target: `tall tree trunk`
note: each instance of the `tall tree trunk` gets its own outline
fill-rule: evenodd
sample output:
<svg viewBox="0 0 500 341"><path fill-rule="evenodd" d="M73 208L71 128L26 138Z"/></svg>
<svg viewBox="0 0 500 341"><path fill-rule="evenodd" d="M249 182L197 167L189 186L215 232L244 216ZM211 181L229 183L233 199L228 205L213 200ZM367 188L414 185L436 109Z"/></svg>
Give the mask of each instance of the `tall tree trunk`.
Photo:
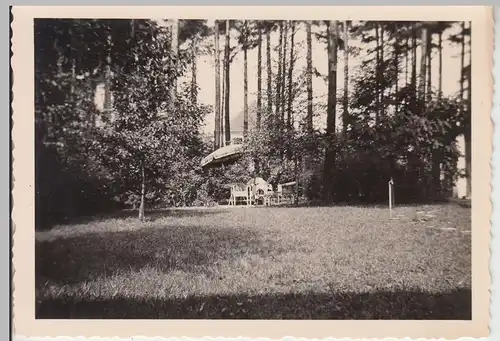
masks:
<svg viewBox="0 0 500 341"><path fill-rule="evenodd" d="M427 76L426 97L426 101L427 105L431 103L432 97L432 33L428 33L428 37L427 58Z"/></svg>
<svg viewBox="0 0 500 341"><path fill-rule="evenodd" d="M414 23L412 23L412 60L411 83L411 87L412 91L411 98L411 108L414 114L415 112L416 114L417 104L417 49L417 33L416 28Z"/></svg>
<svg viewBox="0 0 500 341"><path fill-rule="evenodd" d="M380 117L384 116L385 114L385 103L384 96L385 88L383 84L384 76L384 69L385 65L384 54L384 33L385 35L384 29L384 25L382 24L380 28L381 29L380 40L380 67L379 76L380 98Z"/></svg>
<svg viewBox="0 0 500 341"><path fill-rule="evenodd" d="M466 179L466 197L470 198L472 194L472 170L471 157L472 153L471 146L472 143L471 138L471 122L472 118L471 114L472 104L472 88L471 75L472 67L471 63L472 59L471 44L471 39L472 35L471 28L471 24L469 24L469 28L470 32L468 41L469 67L467 74L465 72L465 67L464 63L465 55L465 46L466 44L465 39L466 27L463 21L461 26L462 30L462 48L461 55L462 69L461 74L462 78L461 85L462 99L464 96L464 81L467 80L468 86L468 91L466 104L467 116L466 114L467 122L465 125L464 138L465 149Z"/></svg>
<svg viewBox="0 0 500 341"><path fill-rule="evenodd" d="M282 70L283 46L283 21L280 21L279 26L279 34L278 57L278 69L276 83L276 96L275 119L275 128L279 128L281 124L279 124L281 117L281 104L282 104L281 100Z"/></svg>
<svg viewBox="0 0 500 341"><path fill-rule="evenodd" d="M71 103L74 104L74 97L76 81L76 56L71 56L71 70L70 89L70 95ZM75 38L72 32L71 27L69 30L69 34L71 38L71 43L73 46L74 42L74 38Z"/></svg>
<svg viewBox="0 0 500 341"><path fill-rule="evenodd" d="M244 60L244 110L243 127L243 131L244 139L246 139L248 131L248 73L247 75L248 67L248 56L247 52L248 44L248 23L245 19L244 24L244 42L243 46Z"/></svg>
<svg viewBox="0 0 500 341"><path fill-rule="evenodd" d="M191 52L192 56L191 65L191 99L192 103L197 104L197 91L198 93L197 84L197 48L196 49L197 40L196 36L194 36L191 41Z"/></svg>
<svg viewBox="0 0 500 341"><path fill-rule="evenodd" d="M294 47L295 27L295 23L293 20L291 23L291 30L290 53L290 59L288 73L288 94L287 99L288 97L287 110L287 126L288 130L292 130L292 106L294 93L293 84L293 80L294 60L295 56L294 55Z"/></svg>
<svg viewBox="0 0 500 341"><path fill-rule="evenodd" d="M439 63L439 67L438 74L439 72L438 83L438 98L441 99L442 97L442 85L443 79L442 81L443 72L443 68L442 49L442 32L439 32L438 39L438 53Z"/></svg>
<svg viewBox="0 0 500 341"><path fill-rule="evenodd" d="M111 76L110 69L109 65L111 64L110 52L108 51L106 59L104 77L104 92L103 115L106 119L109 118L111 109L111 91L110 87L111 83ZM60 47L58 38L55 38L54 41L53 46L56 52L56 59L57 77L63 77L64 69L63 71L64 55L64 51ZM48 136L52 137L55 132L55 127L58 121L58 116L52 112L46 114L47 116L46 127ZM108 44L110 50L111 48L111 33L108 37Z"/></svg>
<svg viewBox="0 0 500 341"><path fill-rule="evenodd" d="M225 132L224 128L225 114L225 102L226 94L225 90L226 84L225 80L226 76L225 58L224 57L221 63L222 63L222 69L223 69L221 82L222 84L222 88L221 105L220 103L221 109L220 130L220 145L221 147L225 145Z"/></svg>
<svg viewBox="0 0 500 341"><path fill-rule="evenodd" d="M111 89L112 80L111 71L111 66L112 62L111 55L111 51L113 44L111 32L110 32L107 37L109 49L106 56L106 60L104 74L104 105L103 103L105 117L109 120L111 119L112 104Z"/></svg>
<svg viewBox="0 0 500 341"><path fill-rule="evenodd" d="M56 52L57 57L56 61L56 65L58 77L63 75L63 71L64 53L60 47L59 46L59 42L58 38L55 38L53 46ZM109 34L107 38L108 48L111 49L111 45L112 41L111 38L111 34ZM106 57L106 61L108 61L108 56L110 56L109 50Z"/></svg>
<svg viewBox="0 0 500 341"><path fill-rule="evenodd" d="M215 66L215 135L214 133L215 142L214 149L220 148L221 144L221 131L220 127L221 123L221 98L220 71L220 60L219 37L219 24L218 20L215 20L214 28L215 50L214 54L215 60L214 62Z"/></svg>
<svg viewBox="0 0 500 341"><path fill-rule="evenodd" d="M299 202L300 198L299 193L299 183L300 179L299 174L298 156L299 155L295 154L294 161L294 167L295 187L295 205L298 206L299 206Z"/></svg>
<svg viewBox="0 0 500 341"><path fill-rule="evenodd" d="M349 102L348 96L349 86L349 50L348 21L344 21L344 30L343 34L344 44L344 80L343 103L343 117L342 121L343 133L345 137L347 130L347 124L349 116L348 110Z"/></svg>
<svg viewBox="0 0 500 341"><path fill-rule="evenodd" d="M307 46L307 70L306 74L307 80L307 115L306 124L308 133L312 136L313 128L313 99L312 76L312 32L311 28L312 24L310 20L306 22Z"/></svg>
<svg viewBox="0 0 500 341"><path fill-rule="evenodd" d="M409 42L409 38L406 38L405 45L405 85L408 85L409 79L409 48L410 50Z"/></svg>
<svg viewBox="0 0 500 341"><path fill-rule="evenodd" d="M258 53L257 76L257 117L256 121L257 129L260 129L261 124L262 106L262 29L259 23L258 30Z"/></svg>
<svg viewBox="0 0 500 341"><path fill-rule="evenodd" d="M335 153L333 143L335 137L336 115L336 92L337 88L336 84L337 78L337 53L338 31L338 21L330 21L328 24L328 31L327 35L328 39L328 87L327 120L326 134L327 136L327 143L323 173L323 198L326 202L330 202L332 199L332 186L331 171L334 165L335 157Z"/></svg>
<svg viewBox="0 0 500 341"><path fill-rule="evenodd" d="M71 99L74 100L75 89L76 81L76 59L77 58L73 57L71 59L71 73L70 92Z"/></svg>
<svg viewBox="0 0 500 341"><path fill-rule="evenodd" d="M257 73L257 111L256 124L257 130L261 130L262 112L263 107L262 104L262 23L257 21L257 31L258 37L257 46L258 50ZM261 169L260 160L256 157L254 160L255 170L256 174L260 174Z"/></svg>
<svg viewBox="0 0 500 341"><path fill-rule="evenodd" d="M441 161L443 153L442 154L441 148L433 148L432 154L431 158L432 158L431 172L432 176L432 194L437 198L441 197ZM433 36L432 32L429 32L428 36L427 61L427 80L426 101L426 105L430 105L432 101L432 48L433 48L432 44Z"/></svg>
<svg viewBox="0 0 500 341"><path fill-rule="evenodd" d="M225 67L226 71L225 76L225 114L224 112L225 118L225 139L226 145L232 144L231 143L230 118L230 21L226 19L226 30L225 53Z"/></svg>
<svg viewBox="0 0 500 341"><path fill-rule="evenodd" d="M267 27L266 32L266 48L267 70L267 120L268 126L272 121L272 105L273 107L272 100L272 71L271 48L271 44L270 27Z"/></svg>
<svg viewBox="0 0 500 341"><path fill-rule="evenodd" d="M286 99L286 78L287 60L286 62L287 55L287 51L288 29L288 23L286 20L284 23L283 46L283 55L282 74L281 79L282 83L281 88L281 121L280 126L283 128L285 125L285 113L287 100Z"/></svg>
<svg viewBox="0 0 500 341"><path fill-rule="evenodd" d="M395 74L395 95L397 96L399 89L399 59L400 49L399 40L397 39L396 38L393 47L393 51L394 55L393 58ZM396 99L395 109L397 113L399 109L398 102L398 101ZM398 23L395 23L396 32L398 28Z"/></svg>
<svg viewBox="0 0 500 341"><path fill-rule="evenodd" d="M422 25L421 30L421 52L420 59L421 57L420 65L419 86L419 90L420 108L423 112L425 109L425 101L426 95L425 91L426 87L426 67L428 40L428 32L426 27Z"/></svg>
<svg viewBox="0 0 500 341"><path fill-rule="evenodd" d="M141 186L140 201L140 205L138 215L140 222L144 221L145 217L145 176L144 161L141 161L141 167L140 165L141 173Z"/></svg>
<svg viewBox="0 0 500 341"><path fill-rule="evenodd" d="M179 54L179 50L178 46L179 42L178 21L177 19L173 19L171 23L171 50L173 55L175 59L174 68L177 69L179 64L178 62ZM173 85L170 89L171 110L174 110L176 104L177 98L177 91L178 83L177 76L175 76Z"/></svg>
<svg viewBox="0 0 500 341"><path fill-rule="evenodd" d="M461 31L462 29L461 38L461 43L460 68L461 66L460 75L460 98L461 106L463 109L464 95L464 89L465 73L464 75L465 61L465 22L461 22Z"/></svg>
<svg viewBox="0 0 500 341"><path fill-rule="evenodd" d="M226 81L225 83L226 73L225 60L224 55L225 57L225 50L221 51L222 56L221 61L222 72L221 85L221 89L222 93L221 98L221 105L220 103L221 109L220 130L220 145L221 147L225 145L225 136L224 125L225 117L225 95L226 95L225 91ZM225 44L225 35L224 37L224 46Z"/></svg>
<svg viewBox="0 0 500 341"><path fill-rule="evenodd" d="M292 121L292 108L294 92L293 85L294 56L294 48L295 26L295 22L291 20L290 26L291 30L291 34L289 62L288 77L288 92L287 97L288 101L287 106L287 122L286 127L287 125L288 146L287 151L288 149L288 159L292 159L292 147L291 149L292 141L292 134L293 130ZM298 179L295 180L298 181Z"/></svg>
<svg viewBox="0 0 500 341"><path fill-rule="evenodd" d="M377 22L375 27L376 47L376 110L375 123L377 127L379 122L380 116L381 107L380 98L380 77L381 67L380 46L380 42L379 25Z"/></svg>

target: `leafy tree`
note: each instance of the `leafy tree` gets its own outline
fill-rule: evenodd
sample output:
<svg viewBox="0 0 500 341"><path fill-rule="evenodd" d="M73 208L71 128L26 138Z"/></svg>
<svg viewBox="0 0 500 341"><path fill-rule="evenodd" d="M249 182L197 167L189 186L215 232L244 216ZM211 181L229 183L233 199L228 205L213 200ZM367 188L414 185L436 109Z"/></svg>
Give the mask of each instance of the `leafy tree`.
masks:
<svg viewBox="0 0 500 341"><path fill-rule="evenodd" d="M117 208L115 204L141 206L139 217L144 218L145 199L149 198L153 204L169 190L168 184L180 163L200 155L199 128L207 109L187 100L188 92L184 91L178 99L178 110L167 110L172 85L185 68L185 61L176 62L177 67L172 67L175 56L168 50L169 32L154 21L141 20L59 20L41 19L35 23L36 65L36 90L37 201L39 225L82 214L91 214L107 208ZM107 83L105 112L100 112L94 102L97 87L103 80Z"/></svg>

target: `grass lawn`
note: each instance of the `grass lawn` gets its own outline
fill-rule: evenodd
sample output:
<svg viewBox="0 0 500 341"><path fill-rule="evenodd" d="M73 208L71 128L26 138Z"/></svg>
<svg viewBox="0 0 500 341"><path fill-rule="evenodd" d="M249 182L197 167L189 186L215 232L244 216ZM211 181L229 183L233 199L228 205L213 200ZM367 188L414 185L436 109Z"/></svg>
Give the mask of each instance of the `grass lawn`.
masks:
<svg viewBox="0 0 500 341"><path fill-rule="evenodd" d="M148 222L142 224L125 213L114 217L102 217L57 227L51 230L36 233L36 278L37 318L200 318L289 319L471 319L471 209L456 204L397 207L398 220L388 220L388 208L341 206L335 207L287 208L246 208L155 211L150 213Z"/></svg>

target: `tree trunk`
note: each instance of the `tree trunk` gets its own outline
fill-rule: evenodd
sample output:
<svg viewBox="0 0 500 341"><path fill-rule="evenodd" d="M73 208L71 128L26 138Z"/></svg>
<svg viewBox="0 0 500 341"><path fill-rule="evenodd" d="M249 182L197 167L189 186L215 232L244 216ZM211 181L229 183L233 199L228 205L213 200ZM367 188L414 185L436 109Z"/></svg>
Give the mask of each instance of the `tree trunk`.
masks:
<svg viewBox="0 0 500 341"><path fill-rule="evenodd" d="M297 154L295 154L294 161L294 168L295 186L295 205L298 206L299 204L299 175L298 162L298 158Z"/></svg>
<svg viewBox="0 0 500 341"><path fill-rule="evenodd" d="M76 79L76 56L71 56L71 70L70 89L70 98L73 105L75 100L74 95L75 91ZM71 29L69 31L71 38L72 45L73 44L74 36Z"/></svg>
<svg viewBox="0 0 500 341"><path fill-rule="evenodd" d="M225 78L225 113L224 111L225 119L225 144L227 145L231 144L230 119L230 21L226 19L226 30L225 53L225 71L226 69Z"/></svg>
<svg viewBox="0 0 500 341"><path fill-rule="evenodd" d="M470 131L464 134L465 153L466 169L467 178L466 179L466 196L467 198L471 198L472 192L472 177L471 152L472 154L471 147L471 135Z"/></svg>
<svg viewBox="0 0 500 341"><path fill-rule="evenodd" d="M396 39L393 46L394 52L393 50L394 55L393 58L395 73L395 95L397 96L399 89L398 85L399 81L399 55L400 53L399 48L400 48L398 39ZM396 99L395 110L397 113L399 109L398 102ZM395 23L396 32L398 28L398 23Z"/></svg>
<svg viewBox="0 0 500 341"><path fill-rule="evenodd" d="M178 19L173 19L171 23L171 47L172 53L175 59L174 64L174 68L177 69L178 67L179 50L178 45L179 41L178 26ZM175 76L173 85L170 89L171 110L174 110L177 97L177 91L178 83L177 76Z"/></svg>
<svg viewBox="0 0 500 341"><path fill-rule="evenodd" d="M313 99L312 76L312 35L311 28L312 24L311 21L306 21L307 43L307 70L306 74L307 80L307 115L306 124L308 133L312 136L313 128Z"/></svg>
<svg viewBox="0 0 500 341"><path fill-rule="evenodd" d="M379 27L378 22L375 27L376 47L376 112L375 123L377 127L379 122L380 116L381 107L380 98L380 76L381 68L380 63L381 65L380 50L380 40Z"/></svg>
<svg viewBox="0 0 500 341"><path fill-rule="evenodd" d="M419 83L419 95L421 110L424 111L426 94L425 92L426 86L426 67L428 40L428 33L427 29L424 25L421 29L422 30L421 35L421 55Z"/></svg>
<svg viewBox="0 0 500 341"><path fill-rule="evenodd" d="M281 107L282 103L281 99L282 71L283 46L283 23L284 22L280 21L279 26L279 34L278 57L278 69L276 83L276 96L275 119L275 128L279 129L280 125L279 124L281 116Z"/></svg>
<svg viewBox="0 0 500 341"><path fill-rule="evenodd" d="M471 114L472 106L472 95L471 72L472 71L471 64L472 59L471 44L471 36L472 36L470 31L468 44L469 52L469 71L466 75L463 64L461 75L462 73L462 82L461 91L464 92L464 87L463 83L467 78L468 86L468 92L466 104L467 112L467 119L466 128L464 134L465 153L466 175L467 175L466 182L466 197L471 199L472 191L472 170L471 157L472 153L471 146L472 143L471 138L471 122L472 118ZM461 53L463 57L461 57L462 62L465 58L465 23L462 23L462 49ZM469 30L471 31L471 24L469 24Z"/></svg>
<svg viewBox="0 0 500 341"><path fill-rule="evenodd" d="M344 80L343 103L343 117L342 121L343 133L345 137L347 131L348 111L349 102L348 98L349 82L349 66L348 68L349 61L349 47L348 40L349 42L348 31L348 21L344 21L344 30L343 34L344 42Z"/></svg>
<svg viewBox="0 0 500 341"><path fill-rule="evenodd" d="M464 72L465 64L465 24L463 21L461 24L462 33L461 36L461 46L460 65L461 69L460 74L460 96L461 106L463 109L464 95L464 86L465 76Z"/></svg>
<svg viewBox="0 0 500 341"><path fill-rule="evenodd" d="M244 58L244 108L243 129L243 133L244 139L246 139L248 131L248 73L247 75L248 68L248 61L247 46L248 32L247 28L248 22L245 20L244 24L245 28L244 27L245 32L243 48Z"/></svg>
<svg viewBox="0 0 500 341"><path fill-rule="evenodd" d="M266 30L266 48L267 70L267 122L268 126L272 121L272 105L273 107L272 100L272 72L271 49L271 43L270 30L269 26Z"/></svg>
<svg viewBox="0 0 500 341"><path fill-rule="evenodd" d="M111 65L112 61L111 56L111 49L113 44L112 37L110 32L107 37L109 49L107 53L106 60L104 75L104 105L103 103L104 111L104 115L109 121L111 118L112 105L111 90L111 85L112 81L111 77Z"/></svg>
<svg viewBox="0 0 500 341"><path fill-rule="evenodd" d="M280 126L284 129L285 123L285 113L287 100L286 97L286 71L287 67L286 60L287 54L288 22L286 21L284 22L283 49L283 53L282 57L283 57L282 71L281 82L282 82L281 89L281 119Z"/></svg>
<svg viewBox="0 0 500 341"><path fill-rule="evenodd" d="M259 23L258 30L258 53L257 76L257 116L256 121L257 129L260 129L261 124L262 106L262 31Z"/></svg>
<svg viewBox="0 0 500 341"><path fill-rule="evenodd" d="M438 83L438 98L441 99L442 97L442 84L443 68L442 49L442 32L439 32L438 39L438 49L439 67L438 74L439 72Z"/></svg>
<svg viewBox="0 0 500 341"><path fill-rule="evenodd" d="M220 60L219 37L219 24L218 20L215 20L214 28L215 50L214 54L215 60L214 62L215 66L215 131L214 135L215 141L214 149L218 149L221 145L220 141L221 139L221 131L220 127L221 123L221 98L220 71Z"/></svg>
<svg viewBox="0 0 500 341"><path fill-rule="evenodd" d="M433 148L432 157L432 164L431 168L432 180L432 192L435 197L439 198L441 195L441 166L440 162L442 158L442 153L440 148ZM432 67L432 33L429 33L429 36L427 52L427 63L428 61L427 70L427 76L426 105L429 105L432 101L432 75L431 71Z"/></svg>
<svg viewBox="0 0 500 341"><path fill-rule="evenodd" d="M380 117L381 117L385 115L385 99L384 101L385 93L384 95L385 88L383 84L384 76L384 68L385 64L384 59L384 28L383 23L380 28L381 28L380 41L380 67L379 76L380 98Z"/></svg>
<svg viewBox="0 0 500 341"><path fill-rule="evenodd" d="M224 129L225 113L225 100L226 96L225 89L226 84L225 80L226 76L226 72L225 61L223 57L222 64L222 77L221 81L222 85L222 89L221 104L220 103L221 109L220 130L220 145L221 147L225 145L225 133Z"/></svg>
<svg viewBox="0 0 500 341"><path fill-rule="evenodd" d="M428 33L427 61L427 77L426 96L426 105L430 104L432 100L432 33Z"/></svg>
<svg viewBox="0 0 500 341"><path fill-rule="evenodd" d="M415 24L412 23L412 60L411 83L411 87L412 91L411 98L411 108L414 114L415 112L416 114L417 104L417 33L416 29Z"/></svg>
<svg viewBox="0 0 500 341"><path fill-rule="evenodd" d="M287 121L287 127L289 131L292 129L292 108L294 92L293 85L293 81L294 59L294 48L295 26L295 22L291 21L291 31L290 54L290 59L288 73L288 88Z"/></svg>
<svg viewBox="0 0 500 341"><path fill-rule="evenodd" d="M196 36L194 36L191 41L191 52L192 56L191 65L191 99L192 103L196 105L197 103L197 91L198 93L197 84L197 61Z"/></svg>
<svg viewBox="0 0 500 341"><path fill-rule="evenodd" d="M140 222L144 221L145 217L145 176L144 163L145 162L141 161L141 167L140 165L141 171L141 188L140 201L140 205L138 215Z"/></svg>
<svg viewBox="0 0 500 341"><path fill-rule="evenodd" d="M74 99L75 88L76 82L76 59L73 57L71 60L71 76L70 91L70 95L73 101Z"/></svg>
<svg viewBox="0 0 500 341"><path fill-rule="evenodd" d="M295 23L293 20L290 25L291 29L290 53L289 57L290 61L289 60L288 79L288 92L287 97L288 101L287 106L287 134L288 140L287 144L288 156L289 160L292 156L292 134L293 130L292 121L292 108L294 92L293 85L293 80L294 58L294 47L295 27Z"/></svg>
<svg viewBox="0 0 500 341"><path fill-rule="evenodd" d="M103 105L104 109L103 116L107 118L110 113L111 104L110 87L110 79L111 77L109 69L110 62L109 51L106 60L104 76L104 101ZM56 37L54 40L53 46L56 52L57 57L56 59L57 77L63 77L63 71L64 53L59 46L59 41ZM46 114L47 119L45 126L47 130L47 135L54 138L55 131L55 127L58 121L58 115L52 112ZM111 50L111 37L109 34L109 38L108 45Z"/></svg>
<svg viewBox="0 0 500 341"><path fill-rule="evenodd" d="M330 21L328 24L328 31L327 35L328 39L328 87L327 120L327 126L326 131L327 139L327 143L323 173L323 199L327 202L331 202L332 198L332 192L331 171L334 165L335 157L333 142L335 137L336 113L336 92L337 88L336 84L337 78L337 50L338 28L338 21Z"/></svg>
<svg viewBox="0 0 500 341"><path fill-rule="evenodd" d="M330 21L328 24L328 92L327 115L327 135L332 136L335 132L335 123L336 117L335 113L336 105L336 99L337 57L337 40L336 31L338 23L337 21Z"/></svg>
<svg viewBox="0 0 500 341"><path fill-rule="evenodd" d="M59 46L59 39L55 38L53 46L56 52L57 56L56 62L57 74L62 77L63 71L64 54L63 52ZM111 34L109 34L107 38L108 48L111 49L111 42L112 42L111 38ZM108 60L108 56L110 56L110 52L108 51L106 59L107 62Z"/></svg>
<svg viewBox="0 0 500 341"><path fill-rule="evenodd" d="M221 91L222 91L220 107L221 107L220 126L220 145L221 147L225 145L224 119L225 115L225 83L226 73L225 60L224 55L225 57L225 52L223 49L221 52L222 56L221 61L222 73L220 83L221 81ZM225 40L225 35L224 37L224 42Z"/></svg>
<svg viewBox="0 0 500 341"><path fill-rule="evenodd" d="M408 85L409 79L409 48L410 50L409 42L409 38L406 38L405 45L405 85Z"/></svg>
<svg viewBox="0 0 500 341"><path fill-rule="evenodd" d="M464 85L465 79L465 72L464 74L465 66L465 24L466 23L462 22L462 31L460 45L461 45L460 58L460 103L462 108L463 108L463 104L465 97Z"/></svg>

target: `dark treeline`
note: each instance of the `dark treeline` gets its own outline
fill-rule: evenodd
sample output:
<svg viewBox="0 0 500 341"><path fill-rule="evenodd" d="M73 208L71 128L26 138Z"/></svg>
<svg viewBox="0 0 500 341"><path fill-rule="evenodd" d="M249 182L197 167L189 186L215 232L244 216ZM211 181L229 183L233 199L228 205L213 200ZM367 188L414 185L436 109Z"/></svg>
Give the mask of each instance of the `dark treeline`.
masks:
<svg viewBox="0 0 500 341"><path fill-rule="evenodd" d="M387 183L392 177L396 184L396 197L399 203L446 198L458 176L456 139L460 134L465 136L467 175L470 180L470 24L449 22L219 21L212 28L203 20L169 21L165 26L149 20L69 20L37 19L35 23L36 78L36 192L37 226L41 227L64 219L125 207L137 208L142 219L145 206L207 205L227 197L226 184L258 175L275 184L298 179L297 189L310 202L379 202L387 200ZM237 163L224 169L204 170L199 167L201 158L230 140L229 98L240 95L231 93L230 67L237 54L244 57L243 129L248 153ZM197 102L198 93L196 55L213 55L215 70L215 104L212 109ZM459 44L461 69L457 71L460 90L456 95L443 96L442 47L446 44ZM321 75L314 66L311 47L314 40L324 44L328 61L328 74ZM326 106L313 97L312 79L322 77L328 85ZM215 113L215 132L207 139L200 132L206 114L213 109ZM256 108L248 105L248 76L257 78ZM248 51L258 50L257 70L248 70ZM326 131L319 130L313 123L315 117L326 112ZM304 44L295 41L297 30L305 30L307 37ZM99 88L104 98L102 109L94 101ZM349 58L362 59L362 65L350 68ZM356 39L371 48L359 48L349 43ZM190 81L183 85L177 81L181 75L189 75ZM337 91L337 77L344 80L344 91ZM437 85L432 74L437 63L439 72ZM280 44L272 44L271 35L278 35ZM344 59L344 68L337 70L337 60ZM306 67L297 67L300 57L306 60ZM249 120L256 120L256 127L249 129ZM238 37L233 47L228 36Z"/></svg>

